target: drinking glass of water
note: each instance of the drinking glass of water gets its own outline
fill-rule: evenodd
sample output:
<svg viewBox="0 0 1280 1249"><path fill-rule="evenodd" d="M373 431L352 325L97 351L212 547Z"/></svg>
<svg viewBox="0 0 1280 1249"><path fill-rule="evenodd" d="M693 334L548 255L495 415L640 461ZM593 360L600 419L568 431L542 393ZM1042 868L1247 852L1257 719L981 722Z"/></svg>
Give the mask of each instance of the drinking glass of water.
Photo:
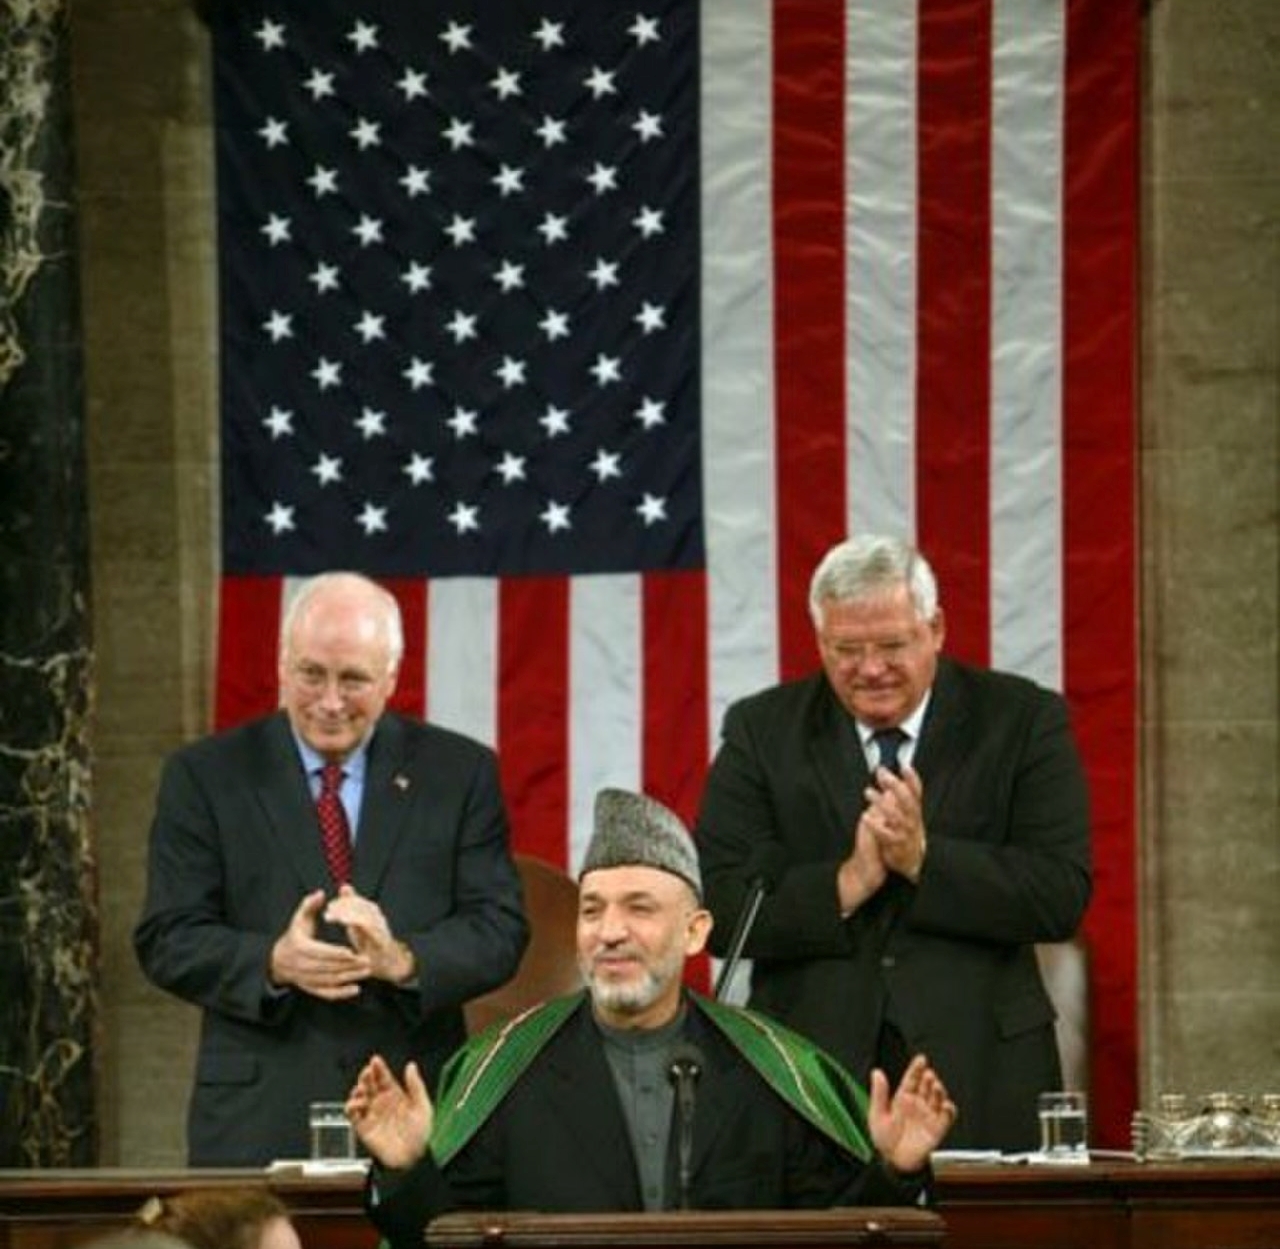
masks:
<svg viewBox="0 0 1280 1249"><path fill-rule="evenodd" d="M1088 1150L1088 1119L1086 1095L1079 1091L1054 1091L1039 1094L1038 1107L1041 1139L1040 1160L1055 1163L1087 1163L1089 1159Z"/></svg>
<svg viewBox="0 0 1280 1249"><path fill-rule="evenodd" d="M354 1132L345 1112L344 1103L337 1101L317 1101L309 1105L310 1156L313 1161L330 1161L351 1160L355 1158L355 1145Z"/></svg>

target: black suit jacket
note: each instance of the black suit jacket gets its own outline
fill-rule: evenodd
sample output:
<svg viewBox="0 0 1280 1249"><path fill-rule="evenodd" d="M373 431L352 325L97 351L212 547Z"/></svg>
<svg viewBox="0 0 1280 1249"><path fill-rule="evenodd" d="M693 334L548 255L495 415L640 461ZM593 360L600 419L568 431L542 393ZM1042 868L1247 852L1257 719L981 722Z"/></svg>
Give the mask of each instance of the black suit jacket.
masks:
<svg viewBox="0 0 1280 1249"><path fill-rule="evenodd" d="M1035 960L1034 943L1069 939L1081 921L1092 888L1087 793L1063 698L1028 681L942 659L913 761L923 781L928 850L918 887L897 876L846 920L839 915L835 880L838 863L849 854L869 775L846 714L822 675L765 690L730 707L705 789L697 832L708 902L716 920L712 949L723 954L763 844L779 846L780 877L761 909L746 952L754 959L751 1004L814 1039L863 1079L877 1060L877 1043L885 1016L895 1023L911 1050L928 1054L961 1110L948 1146L1026 1149L1037 1143L1035 1096L1061 1084L1053 1011Z"/></svg>
<svg viewBox="0 0 1280 1249"><path fill-rule="evenodd" d="M202 1008L202 1026L188 1122L189 1162L195 1166L243 1166L308 1154L307 1105L310 1100L344 1100L363 1061L378 1051L397 1067L415 1058L430 1081L465 1035L461 1004L509 979L516 968L528 935L493 753L463 736L387 712L372 735L354 858L353 885L380 905L395 935L412 946L419 970L416 988L369 982L355 1000L329 1003L296 990L275 991L266 979L271 949L306 892L331 889L311 794L287 719L281 712L178 750L163 768L151 832L146 901L133 939L141 966L153 983Z"/></svg>
<svg viewBox="0 0 1280 1249"><path fill-rule="evenodd" d="M395 1249L420 1249L427 1221L452 1209L533 1210L549 1213L623 1212L644 1210L633 1149L617 1088L589 1007L585 1004L536 1057L477 1135L441 1170L428 1155L416 1169L397 1175L375 1174L369 1213ZM902 1205L918 1200L925 1176L892 1177L879 1161L860 1164L802 1119L691 1005L684 1035L703 1051L702 1073L696 1084L690 1194L693 1209L823 1208L834 1205ZM674 1122L668 1153L666 1206L679 1206L678 1152Z"/></svg>

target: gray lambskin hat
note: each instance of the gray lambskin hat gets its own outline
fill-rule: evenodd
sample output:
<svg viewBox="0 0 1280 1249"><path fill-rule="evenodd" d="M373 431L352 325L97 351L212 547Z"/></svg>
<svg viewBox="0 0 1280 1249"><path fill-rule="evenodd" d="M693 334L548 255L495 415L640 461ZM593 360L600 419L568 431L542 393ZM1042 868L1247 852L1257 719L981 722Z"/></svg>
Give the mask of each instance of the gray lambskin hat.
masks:
<svg viewBox="0 0 1280 1249"><path fill-rule="evenodd" d="M646 866L669 872L686 880L701 901L702 885L696 848L689 832L679 817L663 804L643 794L609 788L597 792L594 809L594 829L579 874L579 881L590 871L625 866Z"/></svg>

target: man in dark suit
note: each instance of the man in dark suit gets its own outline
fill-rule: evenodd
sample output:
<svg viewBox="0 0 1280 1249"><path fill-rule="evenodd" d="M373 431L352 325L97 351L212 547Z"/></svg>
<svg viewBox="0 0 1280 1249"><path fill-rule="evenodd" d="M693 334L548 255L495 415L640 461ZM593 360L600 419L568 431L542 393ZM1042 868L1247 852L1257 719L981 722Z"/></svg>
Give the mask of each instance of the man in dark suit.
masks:
<svg viewBox="0 0 1280 1249"><path fill-rule="evenodd" d="M350 573L312 578L293 598L282 625L279 664L281 712L179 749L164 766L150 838L147 896L133 939L141 967L154 984L202 1008L202 1026L187 1132L191 1166L243 1166L308 1155L308 1103L341 1099L372 1052L418 1062L431 1081L465 1036L462 1004L512 976L529 937L493 752L461 735L386 711L404 649L396 600L374 582Z"/></svg>
<svg viewBox="0 0 1280 1249"><path fill-rule="evenodd" d="M1091 893L1087 789L1062 697L1023 679L942 658L945 625L933 573L921 553L895 538L862 535L836 545L813 575L809 601L823 672L760 692L730 707L704 793L696 835L717 934L732 932L756 881L769 882L745 951L753 959L750 1004L809 1036L860 1075L875 1065L899 1071L910 1053L927 1051L961 1111L949 1146L1026 1150L1037 1144L1036 1095L1062 1084L1052 1008L1035 959L1034 943L1066 940L1076 932Z"/></svg>
<svg viewBox="0 0 1280 1249"><path fill-rule="evenodd" d="M891 1100L884 1073L874 1073L869 1101L845 1071L807 1041L775 1023L682 988L684 961L702 950L712 919L701 903L697 856L686 828L670 810L642 795L607 789L597 797L595 829L581 872L576 949L588 991L553 1000L472 1040L446 1070L434 1105L412 1064L402 1086L382 1059L372 1060L351 1092L347 1113L376 1162L369 1190L369 1213L395 1249L420 1247L424 1225L451 1209L532 1209L548 1212L817 1207L840 1204L907 1205L922 1195L930 1154L950 1126L956 1109L923 1057L915 1059ZM690 1079L688 1101L676 1086Z"/></svg>

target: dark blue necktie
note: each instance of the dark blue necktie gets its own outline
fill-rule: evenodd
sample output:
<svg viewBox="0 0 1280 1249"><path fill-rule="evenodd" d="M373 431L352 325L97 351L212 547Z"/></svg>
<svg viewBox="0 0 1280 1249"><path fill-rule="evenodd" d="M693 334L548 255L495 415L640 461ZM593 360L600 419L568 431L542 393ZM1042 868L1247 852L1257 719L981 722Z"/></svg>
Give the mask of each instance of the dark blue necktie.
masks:
<svg viewBox="0 0 1280 1249"><path fill-rule="evenodd" d="M901 764L899 758L899 752L902 746L908 739L908 734L900 728L894 727L875 731L871 737L877 748L879 765L884 767L896 776L901 776Z"/></svg>

